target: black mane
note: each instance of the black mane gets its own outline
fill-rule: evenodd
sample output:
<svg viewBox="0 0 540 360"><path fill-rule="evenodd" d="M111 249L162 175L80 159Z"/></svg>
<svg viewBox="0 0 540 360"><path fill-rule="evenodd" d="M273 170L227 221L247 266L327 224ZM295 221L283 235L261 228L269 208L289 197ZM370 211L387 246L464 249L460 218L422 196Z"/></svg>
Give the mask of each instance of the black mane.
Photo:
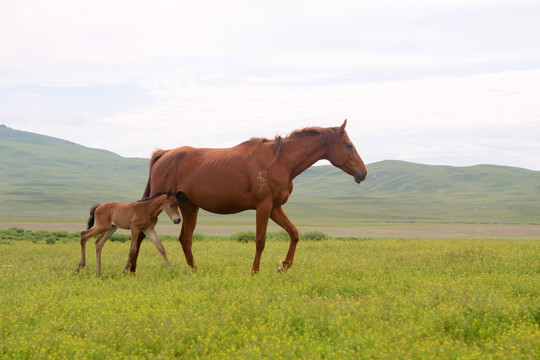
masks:
<svg viewBox="0 0 540 360"><path fill-rule="evenodd" d="M137 201L139 202L143 202L148 201L165 194L169 194L166 192L162 192L158 193L150 197L147 197L140 200Z"/></svg>

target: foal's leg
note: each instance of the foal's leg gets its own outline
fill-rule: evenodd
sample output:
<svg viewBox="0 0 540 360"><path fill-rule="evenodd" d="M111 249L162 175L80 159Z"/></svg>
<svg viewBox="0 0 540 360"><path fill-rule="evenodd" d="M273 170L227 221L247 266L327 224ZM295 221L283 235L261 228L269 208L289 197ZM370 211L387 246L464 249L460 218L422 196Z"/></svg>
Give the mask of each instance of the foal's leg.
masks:
<svg viewBox="0 0 540 360"><path fill-rule="evenodd" d="M100 234L107 230L108 229L104 227L97 224L92 228L81 232L80 242L81 246L81 259L76 271L78 271L83 267L85 266L85 251L87 240L92 237Z"/></svg>
<svg viewBox="0 0 540 360"><path fill-rule="evenodd" d="M117 229L116 225L112 225L112 227L99 237L96 241L96 252L97 270L97 274L101 276L101 252L103 247L105 243L114 233Z"/></svg>
<svg viewBox="0 0 540 360"><path fill-rule="evenodd" d="M168 269L172 268L171 267L170 263L167 257L165 249L162 244L158 237L156 232L155 232L154 228L151 228L144 231L145 235L149 237L156 246L158 250L161 254L162 255Z"/></svg>
<svg viewBox="0 0 540 360"><path fill-rule="evenodd" d="M81 243L81 258L78 266L76 270L78 273L80 269L85 266L85 253L86 243L88 239L88 237L84 237L81 232L80 245Z"/></svg>
<svg viewBox="0 0 540 360"><path fill-rule="evenodd" d="M273 221L284 229L289 235L290 239L290 243L289 248L287 254L285 258L281 263L281 268L278 269L278 271L284 270L288 268L293 265L293 261L297 244L299 239L298 230L292 223L285 213L281 206L273 209L270 217Z"/></svg>

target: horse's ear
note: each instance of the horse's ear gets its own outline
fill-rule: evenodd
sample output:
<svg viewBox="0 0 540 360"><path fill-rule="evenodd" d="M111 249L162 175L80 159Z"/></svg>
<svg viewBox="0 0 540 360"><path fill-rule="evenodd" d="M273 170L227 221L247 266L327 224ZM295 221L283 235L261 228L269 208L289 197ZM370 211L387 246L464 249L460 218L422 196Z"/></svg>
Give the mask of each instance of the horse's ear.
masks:
<svg viewBox="0 0 540 360"><path fill-rule="evenodd" d="M340 127L340 130L342 134L344 133L347 122L347 119L345 119L343 123Z"/></svg>

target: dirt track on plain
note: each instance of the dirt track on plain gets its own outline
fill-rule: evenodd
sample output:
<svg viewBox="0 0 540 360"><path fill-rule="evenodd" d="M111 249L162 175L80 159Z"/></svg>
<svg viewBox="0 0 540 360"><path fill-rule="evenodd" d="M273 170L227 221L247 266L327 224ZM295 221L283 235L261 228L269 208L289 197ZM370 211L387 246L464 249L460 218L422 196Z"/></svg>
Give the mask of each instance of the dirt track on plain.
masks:
<svg viewBox="0 0 540 360"><path fill-rule="evenodd" d="M314 231L321 231L335 237L397 238L412 239L429 238L427 239L461 238L506 239L517 239L540 240L540 225L526 224L442 224L420 223L363 223L357 226L331 226L325 225L317 226L312 224L304 226L298 225L299 232ZM75 232L83 230L85 224L71 223L36 223L14 222L0 222L0 229L16 227L32 230L62 231ZM255 224L235 225L221 225L201 224L197 226L196 232L211 236L219 235L228 236L239 231L255 230ZM157 234L178 235L180 231L180 225L170 225L163 223L156 226ZM281 230L276 225L270 224L268 231Z"/></svg>

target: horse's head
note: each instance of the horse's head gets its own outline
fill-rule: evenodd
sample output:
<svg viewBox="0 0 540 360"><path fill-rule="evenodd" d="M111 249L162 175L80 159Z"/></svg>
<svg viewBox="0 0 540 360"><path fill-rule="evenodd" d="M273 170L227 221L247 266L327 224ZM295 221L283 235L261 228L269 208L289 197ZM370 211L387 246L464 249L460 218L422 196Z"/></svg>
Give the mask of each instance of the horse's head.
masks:
<svg viewBox="0 0 540 360"><path fill-rule="evenodd" d="M343 124L339 127L330 140L328 150L325 158L330 161L335 166L339 168L348 174L354 176L355 182L360 183L366 178L367 172L367 168L357 152L354 145L349 138L345 130L347 120L345 120Z"/></svg>
<svg viewBox="0 0 540 360"><path fill-rule="evenodd" d="M167 214L174 224L179 224L181 220L179 212L178 201L174 193L173 192L169 192L164 202L163 203L162 208Z"/></svg>

